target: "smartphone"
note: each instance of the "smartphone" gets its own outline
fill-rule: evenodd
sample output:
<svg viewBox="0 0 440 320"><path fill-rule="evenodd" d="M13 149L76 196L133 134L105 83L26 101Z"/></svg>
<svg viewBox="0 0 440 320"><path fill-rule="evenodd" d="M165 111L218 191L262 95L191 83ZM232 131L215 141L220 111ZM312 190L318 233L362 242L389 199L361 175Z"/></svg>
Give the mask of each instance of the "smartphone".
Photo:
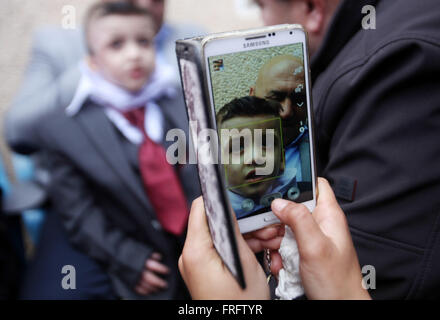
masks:
<svg viewBox="0 0 440 320"><path fill-rule="evenodd" d="M253 231L280 222L271 211L271 203L274 199L281 198L302 203L312 212L316 204L316 182L312 106L307 39L306 33L300 25L281 25L205 37L203 45L203 61L211 108L211 117L218 133L218 140L220 164L229 202L237 218L242 233Z"/></svg>

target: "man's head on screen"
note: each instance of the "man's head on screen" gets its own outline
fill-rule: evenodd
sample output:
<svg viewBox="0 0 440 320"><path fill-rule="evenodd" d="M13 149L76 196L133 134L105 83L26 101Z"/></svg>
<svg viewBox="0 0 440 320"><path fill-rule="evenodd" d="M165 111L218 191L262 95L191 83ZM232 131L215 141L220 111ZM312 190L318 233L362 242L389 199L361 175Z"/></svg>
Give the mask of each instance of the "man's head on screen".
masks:
<svg viewBox="0 0 440 320"><path fill-rule="evenodd" d="M292 55L280 55L271 59L263 65L259 72L255 87L250 89L250 95L279 102L282 107L280 111L280 116L283 122L284 132L284 141L287 145L294 140L301 132L301 128L303 128L307 121L307 104L305 92L305 75L303 62L298 58Z"/></svg>

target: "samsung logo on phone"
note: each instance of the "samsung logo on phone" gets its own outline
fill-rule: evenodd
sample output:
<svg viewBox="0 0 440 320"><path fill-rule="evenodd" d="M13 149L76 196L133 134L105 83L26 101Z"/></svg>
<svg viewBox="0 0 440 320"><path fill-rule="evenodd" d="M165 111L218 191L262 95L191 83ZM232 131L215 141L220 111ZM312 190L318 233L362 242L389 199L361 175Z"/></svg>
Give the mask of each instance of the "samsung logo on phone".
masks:
<svg viewBox="0 0 440 320"><path fill-rule="evenodd" d="M243 48L249 48L263 46L271 44L269 40L263 40L261 41L257 41L246 43L243 44Z"/></svg>

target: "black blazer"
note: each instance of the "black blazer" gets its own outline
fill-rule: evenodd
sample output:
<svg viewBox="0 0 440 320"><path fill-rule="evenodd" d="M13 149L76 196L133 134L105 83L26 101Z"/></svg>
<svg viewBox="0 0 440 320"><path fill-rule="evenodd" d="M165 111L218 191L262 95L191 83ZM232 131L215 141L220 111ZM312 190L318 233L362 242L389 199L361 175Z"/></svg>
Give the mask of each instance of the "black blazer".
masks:
<svg viewBox="0 0 440 320"><path fill-rule="evenodd" d="M179 279L177 263L180 252L175 238L163 232L148 198L145 193L140 176L133 167L123 146L120 134L106 116L101 107L87 101L79 113L72 117L67 116L62 108L50 112L36 129L35 140L39 142L41 148L48 151L50 161L51 179L49 191L54 210L61 216L71 242L88 255L102 264L109 273L119 295L125 298L139 298L133 291L146 260L154 251L162 254L164 263L172 270L167 279L169 286L168 290L146 297L152 299L169 299L175 297ZM166 119L166 131L171 128L180 128L188 133L188 122L181 95L175 99L162 99L159 103ZM184 165L177 169L189 203L200 194L196 165ZM164 143L165 148L173 142Z"/></svg>
<svg viewBox="0 0 440 320"><path fill-rule="evenodd" d="M374 298L440 298L440 57L440 2L436 0L405 1L375 0L347 1L342 2L320 49L315 56L312 64L314 109L316 124L318 173L330 180L341 205L346 214L361 265L373 265L376 270L376 289L369 291ZM367 4L374 4L377 15L377 30L362 30L362 7Z"/></svg>

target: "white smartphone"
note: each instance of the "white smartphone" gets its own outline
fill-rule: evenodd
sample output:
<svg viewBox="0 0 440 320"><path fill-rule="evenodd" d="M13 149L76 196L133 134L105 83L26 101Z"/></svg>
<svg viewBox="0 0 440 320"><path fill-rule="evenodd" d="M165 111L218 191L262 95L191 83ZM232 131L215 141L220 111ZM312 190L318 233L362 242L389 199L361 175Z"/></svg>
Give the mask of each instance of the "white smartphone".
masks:
<svg viewBox="0 0 440 320"><path fill-rule="evenodd" d="M203 51L209 95L212 108L211 116L218 132L221 164L229 202L237 218L242 234L280 222L271 211L271 202L278 197L304 204L311 212L316 204L316 182L312 106L307 39L305 31L298 25L280 25L257 29L228 33L205 38Z"/></svg>

